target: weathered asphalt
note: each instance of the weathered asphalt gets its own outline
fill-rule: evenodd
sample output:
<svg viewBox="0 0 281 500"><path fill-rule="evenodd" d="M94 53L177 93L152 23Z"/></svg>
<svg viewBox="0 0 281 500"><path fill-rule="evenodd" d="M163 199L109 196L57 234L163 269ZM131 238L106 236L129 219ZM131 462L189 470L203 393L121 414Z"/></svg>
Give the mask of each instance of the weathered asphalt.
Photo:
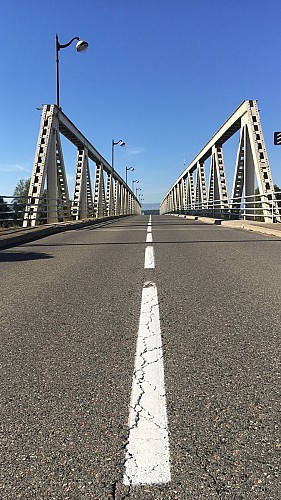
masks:
<svg viewBox="0 0 281 500"><path fill-rule="evenodd" d="M278 476L280 465L280 377L280 336L281 239L173 217L152 216L152 232L156 263L156 270L144 269L144 254L148 216L124 219L99 227L94 226L49 236L39 241L0 251L1 285L1 421L2 435L0 499L9 499L214 499L280 499L281 493ZM127 425L142 288L147 280L157 283L163 344L170 439L172 483L162 486L123 487L122 480L128 431Z"/></svg>

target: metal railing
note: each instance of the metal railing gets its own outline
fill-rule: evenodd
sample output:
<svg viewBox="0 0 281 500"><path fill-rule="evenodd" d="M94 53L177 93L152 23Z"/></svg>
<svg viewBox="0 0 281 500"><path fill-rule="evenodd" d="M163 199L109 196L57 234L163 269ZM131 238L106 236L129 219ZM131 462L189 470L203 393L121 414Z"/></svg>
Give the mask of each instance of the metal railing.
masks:
<svg viewBox="0 0 281 500"><path fill-rule="evenodd" d="M46 224L48 221L48 202L45 196L41 197L29 196L0 196L0 227L4 228L13 227L22 227L24 218L26 222L32 220L34 202L38 203L38 216L37 225ZM108 214L119 215L130 215L132 211L129 206L124 206L120 214L120 206L118 210L117 209L113 202L110 207L106 204L102 204L94 207L89 211L89 218L97 219L97 212L107 218ZM74 221L78 219L74 213L66 219L63 214L63 210L64 206L58 198L54 200L50 200L52 204L57 206L58 218L58 222L69 221ZM74 202L70 200L70 207L74 207Z"/></svg>
<svg viewBox="0 0 281 500"><path fill-rule="evenodd" d="M218 199L208 203L206 201L193 203L188 204L182 207L178 207L174 210L168 211L169 213L173 213L200 216L225 219L238 220L251 220L263 222L280 222L281 204L281 191L275 191L266 194L262 193L249 196L245 196L236 198L232 198L227 201L223 201ZM277 203L278 209L276 209L276 204Z"/></svg>

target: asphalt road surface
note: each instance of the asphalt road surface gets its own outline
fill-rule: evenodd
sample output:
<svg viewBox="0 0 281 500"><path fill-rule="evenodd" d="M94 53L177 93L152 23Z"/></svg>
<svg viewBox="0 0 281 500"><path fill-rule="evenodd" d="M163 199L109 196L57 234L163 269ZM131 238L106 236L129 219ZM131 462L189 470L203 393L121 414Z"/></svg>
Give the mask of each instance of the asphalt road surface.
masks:
<svg viewBox="0 0 281 500"><path fill-rule="evenodd" d="M25 499L121 499L275 499L281 499L280 476L280 357L281 239L168 216L153 216L150 225L148 216L139 216L58 234L0 252L1 286L1 409L0 498L4 500ZM149 410L144 409L144 390L133 405L132 386L137 364L136 357L143 294L148 286L157 291L156 307L159 314L162 344L146 349L149 354L162 348L161 354L154 361L144 361L149 369L160 359L165 371L156 370L165 384L165 394L148 397ZM149 462L154 436L145 434L155 420L154 412L162 417L163 425L156 425L164 439L163 468L153 465L149 477L141 460ZM133 433L144 419L144 412L148 413L147 424L141 432L141 440L145 443L143 455L138 456L138 440L132 444ZM150 382L142 367L141 377L135 382L140 389L144 382L157 393L157 382ZM130 405L136 410L129 425ZM138 483L138 471L144 467L144 474ZM160 411L157 406L160 399L164 406ZM143 329L151 323L144 318ZM148 255L145 250L148 246L153 247ZM128 463L136 470L133 474Z"/></svg>

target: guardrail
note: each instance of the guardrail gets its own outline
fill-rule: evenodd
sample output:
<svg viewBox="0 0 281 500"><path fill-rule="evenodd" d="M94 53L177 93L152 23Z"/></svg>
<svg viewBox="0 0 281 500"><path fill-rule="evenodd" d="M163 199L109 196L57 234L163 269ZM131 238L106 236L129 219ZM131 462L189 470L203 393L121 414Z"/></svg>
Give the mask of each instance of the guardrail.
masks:
<svg viewBox="0 0 281 500"><path fill-rule="evenodd" d="M66 218L63 212L63 206L59 198L53 199L48 199L45 193L42 197L26 196L0 196L0 227L25 227L33 225L34 227L33 208L35 202L38 208L37 213L36 226L48 223L48 203L51 202L52 207L56 207L57 219L58 222L69 221L73 221L77 220L77 215L73 212ZM85 218L90 219L95 219L115 216L130 215L133 213L132 206L128 203L124 203L123 207L116 207L115 203L112 201L110 205L105 203L101 203L92 208ZM70 208L71 208L76 206L75 201L69 200Z"/></svg>
<svg viewBox="0 0 281 500"><path fill-rule="evenodd" d="M182 214L216 218L236 220L251 220L263 222L266 220L267 222L280 223L281 199L281 191L273 191L275 192L257 194L253 195L229 199L228 201L225 200L223 205L221 199L213 200L212 203L207 204L203 202L197 202L181 207L177 207L173 210L169 211L170 214Z"/></svg>

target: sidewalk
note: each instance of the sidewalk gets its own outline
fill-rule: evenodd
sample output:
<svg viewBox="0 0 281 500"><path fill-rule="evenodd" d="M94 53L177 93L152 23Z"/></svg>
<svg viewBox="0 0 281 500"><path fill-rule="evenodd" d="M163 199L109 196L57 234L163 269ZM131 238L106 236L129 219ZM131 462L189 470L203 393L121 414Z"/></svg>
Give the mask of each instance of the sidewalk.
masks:
<svg viewBox="0 0 281 500"><path fill-rule="evenodd" d="M209 224L214 224L223 226L235 229L242 229L250 231L257 232L273 236L281 237L281 223L268 223L255 221L233 220L225 220L206 217L192 216L178 214L175 216L186 218L192 220L197 220Z"/></svg>
<svg viewBox="0 0 281 500"><path fill-rule="evenodd" d="M109 217L98 219L89 219L78 221L64 222L53 224L47 224L34 227L22 228L23 227L13 228L0 228L0 250L30 242L50 235L69 230L79 229L79 228L100 223L108 222L111 220L120 218L120 216L116 217ZM253 221L231 220L233 221L210 218L206 217L192 216L177 214L175 216L193 220L198 220L204 223L219 225L235 229L242 229L250 231L257 232L273 236L281 237L281 224L277 223L266 223Z"/></svg>
<svg viewBox="0 0 281 500"><path fill-rule="evenodd" d="M44 224L39 226L24 228L20 227L14 228L4 228L0 227L0 250L3 249L19 245L43 238L50 235L69 230L78 229L87 226L108 222L114 219L117 219L125 216L111 216L113 217L108 217L96 219L88 219L76 221L63 222L51 224Z"/></svg>

